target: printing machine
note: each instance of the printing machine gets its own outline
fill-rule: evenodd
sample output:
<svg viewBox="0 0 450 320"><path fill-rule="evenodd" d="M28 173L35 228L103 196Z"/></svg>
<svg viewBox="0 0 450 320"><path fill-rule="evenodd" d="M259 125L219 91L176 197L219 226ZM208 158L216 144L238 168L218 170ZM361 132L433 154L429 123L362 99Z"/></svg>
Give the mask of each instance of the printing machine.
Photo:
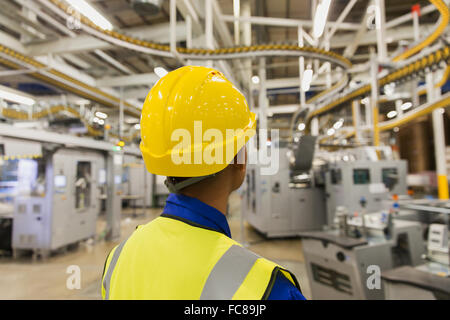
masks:
<svg viewBox="0 0 450 320"><path fill-rule="evenodd" d="M41 184L39 192L20 192L15 196L14 205L14 217L12 237L12 246L14 255L23 250L31 250L36 254L47 256L52 251L94 236L96 231L96 220L100 209L99 190L98 186L99 180L99 172L104 161L103 154L94 151L78 150L60 148L51 152L45 152L41 164L31 162L19 169L19 178L32 187L37 184Z"/></svg>
<svg viewBox="0 0 450 320"><path fill-rule="evenodd" d="M393 195L406 195L407 191L406 179L407 173L407 162L404 160L393 160L389 148L381 148L365 147L352 150L346 150L345 153L338 153L329 161L325 176L325 187L327 199L327 222L330 227L333 224L335 212L337 207L342 206L346 207L351 213L372 212L383 209L383 201L387 200Z"/></svg>
<svg viewBox="0 0 450 320"><path fill-rule="evenodd" d="M305 136L296 147L290 149L285 145L273 146L279 148L279 168L277 173L273 175L262 175L261 170L261 165L248 164L246 180L244 184L244 193L242 201L242 209L249 224L268 237L277 237L296 236L301 232L307 230L319 230L325 223L325 198L323 189L315 185L314 176L312 170L312 163L315 145L315 137Z"/></svg>
<svg viewBox="0 0 450 320"><path fill-rule="evenodd" d="M152 205L153 181L153 175L146 170L142 157L131 155L125 155L124 158L122 177L122 187L123 191L122 200L129 202L129 205L135 208L138 206L142 207L144 214L145 212L145 208Z"/></svg>
<svg viewBox="0 0 450 320"><path fill-rule="evenodd" d="M408 265L417 266L422 262L421 257L425 250L422 238L421 226L417 222L394 220L391 213L385 212L366 213L361 215L352 215L344 206L337 209L336 221L338 225L337 229L322 231L304 232L300 234L302 238L302 248L313 299L385 299L385 287L379 278L380 286L375 288L368 285L374 272L382 272L399 266Z"/></svg>
<svg viewBox="0 0 450 320"><path fill-rule="evenodd" d="M426 261L417 267L405 266L385 271L381 275L384 283L386 294L386 299L396 300L398 299L443 300L450 300L450 262L448 232L448 226L444 224L431 224L429 230Z"/></svg>

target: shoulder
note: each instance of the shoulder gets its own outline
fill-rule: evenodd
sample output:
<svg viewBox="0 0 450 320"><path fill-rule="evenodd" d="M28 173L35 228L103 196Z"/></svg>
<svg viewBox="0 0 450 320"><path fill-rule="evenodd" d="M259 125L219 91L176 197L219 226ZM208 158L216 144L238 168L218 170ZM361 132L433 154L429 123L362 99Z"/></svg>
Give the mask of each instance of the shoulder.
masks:
<svg viewBox="0 0 450 320"><path fill-rule="evenodd" d="M246 276L242 287L250 291L258 292L259 299L271 299L274 297L278 297L278 299L288 299L287 297L291 296L295 297L299 295L298 299L302 297L299 285L296 278L293 274L276 263L260 256L245 248L241 246L234 248L240 257L235 261L237 265L243 265L245 260L252 260L252 265ZM283 295L278 294L281 291ZM275 291L275 295L271 293ZM239 293L236 297L240 297Z"/></svg>
<svg viewBox="0 0 450 320"><path fill-rule="evenodd" d="M275 279L274 284L267 299L270 300L306 300L299 288L292 283L283 273L278 273Z"/></svg>

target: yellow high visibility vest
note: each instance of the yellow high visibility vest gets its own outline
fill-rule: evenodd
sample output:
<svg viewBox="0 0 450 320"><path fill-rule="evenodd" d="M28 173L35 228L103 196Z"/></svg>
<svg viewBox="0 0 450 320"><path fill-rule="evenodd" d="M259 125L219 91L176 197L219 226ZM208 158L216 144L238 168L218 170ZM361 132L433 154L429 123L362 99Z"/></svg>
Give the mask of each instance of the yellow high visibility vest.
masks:
<svg viewBox="0 0 450 320"><path fill-rule="evenodd" d="M170 215L164 214L147 224L138 227L131 236L113 249L107 258L102 281L102 299L184 299L188 300L199 299L210 300L247 299L251 300L268 299L277 275L280 272L300 290L297 280L293 274L274 263L255 254L244 248L238 243L219 232Z"/></svg>

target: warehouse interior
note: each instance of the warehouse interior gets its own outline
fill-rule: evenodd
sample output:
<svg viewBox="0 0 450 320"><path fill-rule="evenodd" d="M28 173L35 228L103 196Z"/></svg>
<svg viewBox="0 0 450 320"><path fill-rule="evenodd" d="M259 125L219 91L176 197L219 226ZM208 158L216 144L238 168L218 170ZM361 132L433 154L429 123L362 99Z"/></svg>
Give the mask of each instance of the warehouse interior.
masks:
<svg viewBox="0 0 450 320"><path fill-rule="evenodd" d="M169 72L189 64L217 68L244 95L251 111L257 114L257 136L249 142L256 152L267 149L276 159L277 171L265 175L266 163L248 163L244 184L230 196L227 217L233 238L252 251L290 270L297 278L306 299L450 299L449 202L450 161L450 0L34 0L0 0L0 224L0 299L101 299L102 274L107 254L137 228L160 216L169 192L164 183L165 177L148 173L140 151L142 106L151 88Z"/></svg>

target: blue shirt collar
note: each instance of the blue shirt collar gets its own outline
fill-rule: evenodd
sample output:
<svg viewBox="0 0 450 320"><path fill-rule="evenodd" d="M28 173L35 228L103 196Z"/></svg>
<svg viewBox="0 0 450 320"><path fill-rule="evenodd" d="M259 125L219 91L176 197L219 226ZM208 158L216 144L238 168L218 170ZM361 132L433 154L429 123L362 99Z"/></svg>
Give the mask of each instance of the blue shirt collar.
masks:
<svg viewBox="0 0 450 320"><path fill-rule="evenodd" d="M167 214L179 217L205 227L210 228L222 233L231 238L231 233L225 215L215 208L195 198L180 194L171 193L168 197L162 214Z"/></svg>

